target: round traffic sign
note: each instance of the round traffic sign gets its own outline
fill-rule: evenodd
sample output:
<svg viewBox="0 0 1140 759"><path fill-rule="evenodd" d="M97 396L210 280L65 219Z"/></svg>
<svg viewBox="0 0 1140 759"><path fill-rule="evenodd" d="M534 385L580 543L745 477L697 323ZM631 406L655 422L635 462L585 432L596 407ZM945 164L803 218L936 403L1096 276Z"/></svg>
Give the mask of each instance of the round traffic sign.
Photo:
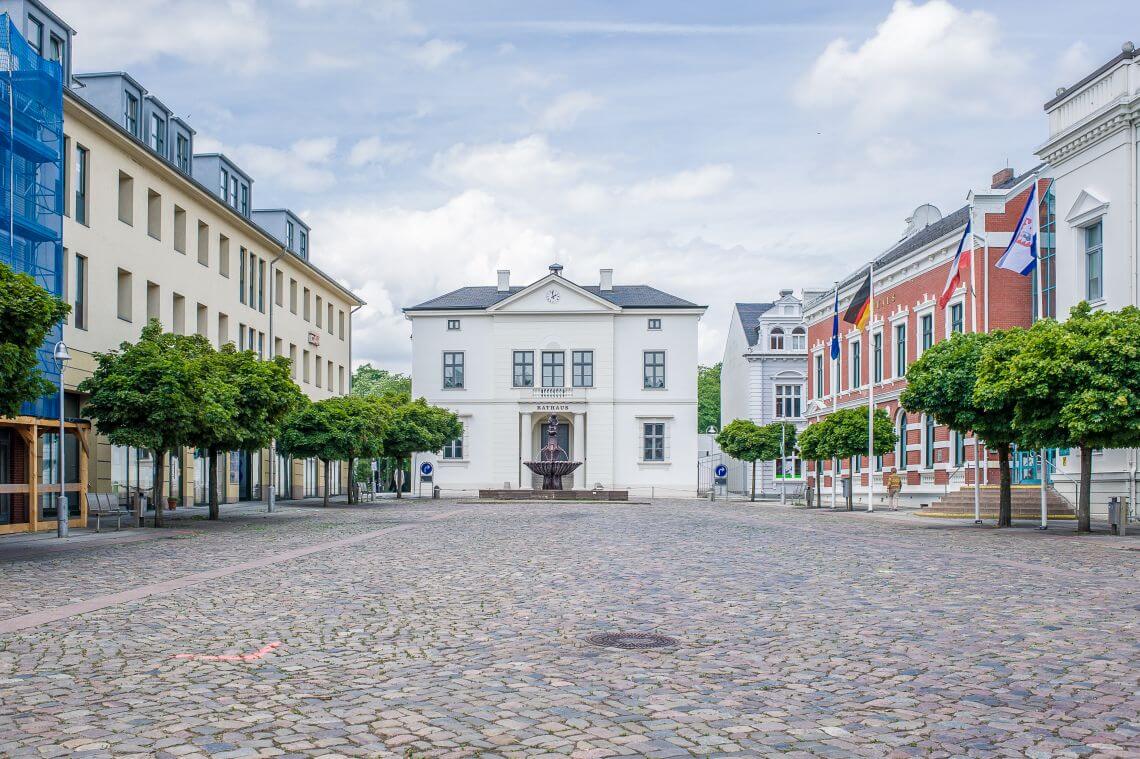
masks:
<svg viewBox="0 0 1140 759"><path fill-rule="evenodd" d="M431 476L434 470L432 463L426 461L421 464L419 468L422 475L427 476Z"/></svg>
<svg viewBox="0 0 1140 759"><path fill-rule="evenodd" d="M723 477L727 476L728 470L724 464L720 464L714 469L716 477Z"/></svg>

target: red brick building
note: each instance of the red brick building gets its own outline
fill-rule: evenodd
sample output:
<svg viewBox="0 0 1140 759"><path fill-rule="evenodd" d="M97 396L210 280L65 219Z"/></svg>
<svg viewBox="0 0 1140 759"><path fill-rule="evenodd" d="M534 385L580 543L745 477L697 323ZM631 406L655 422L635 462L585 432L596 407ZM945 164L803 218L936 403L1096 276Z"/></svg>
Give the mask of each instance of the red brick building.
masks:
<svg viewBox="0 0 1140 759"><path fill-rule="evenodd" d="M994 266L1009 242L1033 183L1033 173L1016 178L1008 168L994 176L990 190L971 192L969 204L943 217L933 206L920 206L908 221L905 237L874 259L874 309L872 318L861 332L840 320L840 359L830 361L834 291L804 306L804 317L808 327L808 420L815 423L837 408L867 405L869 382L874 384L875 407L885 409L900 434L900 445L877 461L869 463L864 455L855 460L855 502L865 505L869 464L876 473L877 505L884 501L883 474L896 467L903 476L905 504L930 503L972 481L972 436L956 434L921 415L905 414L897 401L906 384L905 369L927 348L956 331L983 331L1030 325L1034 317L1034 280ZM963 283L942 309L937 306L956 248L972 214L975 241L972 289ZM868 261L839 282L839 310L842 315L867 272ZM824 462L822 474L823 501L828 502L833 484L832 462ZM1049 203L1042 203L1042 247L1049 245ZM985 482L998 482L996 457L990 455ZM1053 284L1046 279L1046 309L1050 308ZM840 462L839 477L849 476L851 462ZM808 463L810 487L815 487L815 465ZM1039 178L1043 195L1049 181Z"/></svg>

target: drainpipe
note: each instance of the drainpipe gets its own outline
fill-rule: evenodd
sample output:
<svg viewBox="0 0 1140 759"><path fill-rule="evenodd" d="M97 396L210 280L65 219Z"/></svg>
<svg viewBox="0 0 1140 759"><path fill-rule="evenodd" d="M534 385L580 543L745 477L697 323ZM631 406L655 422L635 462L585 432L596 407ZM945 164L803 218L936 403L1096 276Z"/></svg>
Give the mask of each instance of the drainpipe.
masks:
<svg viewBox="0 0 1140 759"><path fill-rule="evenodd" d="M269 334L269 347L271 358L275 357L274 311L277 294L275 284L275 265L288 252L283 246L280 251L270 263L269 270L269 324L268 328ZM269 481L267 487L267 513L273 513L275 505L276 453L275 438L271 438L269 446Z"/></svg>
<svg viewBox="0 0 1140 759"><path fill-rule="evenodd" d="M1129 218L1130 228L1130 263L1131 267L1130 286L1130 305L1137 306L1138 247L1140 249L1140 230L1137 223L1138 207L1138 185L1140 185L1140 158L1137 154L1137 144L1140 140L1140 126L1135 126L1129 143L1130 149L1131 177ZM1129 452L1129 487L1128 496L1129 500L1127 508L1122 510L1120 535L1124 533L1123 525L1127 524L1129 512L1135 513L1137 462L1137 448L1131 448Z"/></svg>
<svg viewBox="0 0 1140 759"><path fill-rule="evenodd" d="M352 318L354 314L362 308L364 304L361 304L349 310L348 331L348 347L349 351L348 364L349 373L348 384L348 392L351 393L353 368L352 361L353 352L352 335Z"/></svg>

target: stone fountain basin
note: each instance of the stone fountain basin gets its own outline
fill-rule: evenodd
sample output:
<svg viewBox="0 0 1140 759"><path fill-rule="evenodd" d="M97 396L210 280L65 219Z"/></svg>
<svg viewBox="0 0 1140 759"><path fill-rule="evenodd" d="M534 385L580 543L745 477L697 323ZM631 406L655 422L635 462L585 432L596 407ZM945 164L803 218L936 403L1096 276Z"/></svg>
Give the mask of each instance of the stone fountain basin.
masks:
<svg viewBox="0 0 1140 759"><path fill-rule="evenodd" d="M562 476L570 473L581 466L582 462L556 461L541 461L535 462L523 462L532 472L544 476L551 475Z"/></svg>

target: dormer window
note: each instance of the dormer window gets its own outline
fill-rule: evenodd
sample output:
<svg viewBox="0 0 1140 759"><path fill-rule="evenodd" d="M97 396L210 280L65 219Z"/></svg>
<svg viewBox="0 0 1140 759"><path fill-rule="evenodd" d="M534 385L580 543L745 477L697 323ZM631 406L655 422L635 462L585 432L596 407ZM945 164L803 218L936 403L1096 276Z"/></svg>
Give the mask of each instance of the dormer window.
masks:
<svg viewBox="0 0 1140 759"><path fill-rule="evenodd" d="M54 34L49 35L49 60L60 64L61 67L64 67L64 50L65 44L63 40Z"/></svg>
<svg viewBox="0 0 1140 759"><path fill-rule="evenodd" d="M150 143L155 152L165 156L166 136L166 123L159 113L151 114Z"/></svg>
<svg viewBox="0 0 1140 759"><path fill-rule="evenodd" d="M238 177L235 175L231 175L230 182L230 205L235 209L239 209L239 187L240 183Z"/></svg>
<svg viewBox="0 0 1140 759"><path fill-rule="evenodd" d="M176 138L176 163L179 169L186 173L190 173L190 145L189 141L185 135L178 134Z"/></svg>
<svg viewBox="0 0 1140 759"><path fill-rule="evenodd" d="M295 226L292 221L286 221L286 248L292 251L295 250L294 244L295 236Z"/></svg>
<svg viewBox="0 0 1140 759"><path fill-rule="evenodd" d="M648 329L657 331L662 329L662 320L659 318L649 318L648 321Z"/></svg>
<svg viewBox="0 0 1140 759"><path fill-rule="evenodd" d="M139 137L139 111L140 101L136 96L128 92L125 95L124 118L124 126L128 132L136 137Z"/></svg>
<svg viewBox="0 0 1140 759"><path fill-rule="evenodd" d="M249 187L243 184L241 187L241 201L240 210L243 215L248 216L249 214Z"/></svg>
<svg viewBox="0 0 1140 759"><path fill-rule="evenodd" d="M795 327L791 334L791 350L806 350L806 333L803 327Z"/></svg>
<svg viewBox="0 0 1140 759"><path fill-rule="evenodd" d="M220 194L223 201L227 200L229 189L229 174L224 168L220 170Z"/></svg>
<svg viewBox="0 0 1140 759"><path fill-rule="evenodd" d="M299 251L300 256L304 259L308 258L307 232L301 229L299 237L300 244Z"/></svg>
<svg viewBox="0 0 1140 759"><path fill-rule="evenodd" d="M784 333L783 329L779 327L776 327L771 330L769 343L771 350L784 350Z"/></svg>

